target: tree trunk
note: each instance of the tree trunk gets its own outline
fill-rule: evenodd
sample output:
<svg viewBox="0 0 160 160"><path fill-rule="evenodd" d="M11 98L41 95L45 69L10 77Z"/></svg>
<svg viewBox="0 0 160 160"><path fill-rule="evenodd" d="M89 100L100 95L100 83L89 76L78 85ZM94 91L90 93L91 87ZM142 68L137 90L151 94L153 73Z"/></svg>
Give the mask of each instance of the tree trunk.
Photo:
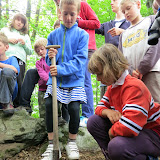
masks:
<svg viewBox="0 0 160 160"><path fill-rule="evenodd" d="M31 0L27 0L27 5L26 16L28 20L28 24L30 22L31 10Z"/></svg>
<svg viewBox="0 0 160 160"><path fill-rule="evenodd" d="M33 29L32 36L31 35L32 40L34 40L36 36L36 29L38 26L39 18L40 8L41 4L41 0L38 0L37 8L36 9L35 22L35 28Z"/></svg>
<svg viewBox="0 0 160 160"><path fill-rule="evenodd" d="M0 18L1 20L2 12L2 7L1 0L0 1Z"/></svg>
<svg viewBox="0 0 160 160"><path fill-rule="evenodd" d="M152 5L154 0L147 0L146 6L149 8L152 8Z"/></svg>
<svg viewBox="0 0 160 160"><path fill-rule="evenodd" d="M6 0L6 18L8 21L9 17L9 2L10 1Z"/></svg>

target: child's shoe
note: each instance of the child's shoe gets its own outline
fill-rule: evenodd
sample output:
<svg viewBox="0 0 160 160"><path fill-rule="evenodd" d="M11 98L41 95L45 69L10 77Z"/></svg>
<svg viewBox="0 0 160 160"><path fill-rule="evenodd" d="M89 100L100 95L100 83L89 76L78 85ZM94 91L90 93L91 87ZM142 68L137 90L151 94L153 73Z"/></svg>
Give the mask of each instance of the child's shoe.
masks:
<svg viewBox="0 0 160 160"><path fill-rule="evenodd" d="M87 118L83 116L81 116L80 119L80 125L78 126L83 127L87 127L87 124L88 118Z"/></svg>
<svg viewBox="0 0 160 160"><path fill-rule="evenodd" d="M76 142L68 142L68 144L66 146L66 151L68 158L68 159L72 160L79 159L79 152L78 148L76 144Z"/></svg>
<svg viewBox="0 0 160 160"><path fill-rule="evenodd" d="M14 107L9 103L7 104L2 104L3 112L5 116L12 116L14 113Z"/></svg>
<svg viewBox="0 0 160 160"><path fill-rule="evenodd" d="M148 156L147 160L158 160L158 157L156 157Z"/></svg>
<svg viewBox="0 0 160 160"><path fill-rule="evenodd" d="M49 144L45 152L41 155L43 158L42 160L52 160L53 158L53 144ZM59 159L62 157L60 149L59 150Z"/></svg>

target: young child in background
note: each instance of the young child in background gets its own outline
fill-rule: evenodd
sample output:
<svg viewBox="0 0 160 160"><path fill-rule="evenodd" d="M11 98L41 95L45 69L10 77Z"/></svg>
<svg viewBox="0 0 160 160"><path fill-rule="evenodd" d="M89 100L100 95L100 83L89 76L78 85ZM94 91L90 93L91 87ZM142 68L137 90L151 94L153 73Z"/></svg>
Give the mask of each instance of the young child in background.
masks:
<svg viewBox="0 0 160 160"><path fill-rule="evenodd" d="M61 0L60 5L60 9L62 17L63 24L57 29L50 33L48 37L48 45L59 45L62 47L57 50L52 48L50 48L46 56L46 61L49 66L50 64L50 70L49 79L47 83L48 87L45 95L46 101L46 115L47 127L49 143L52 144L53 142L53 126L52 103L52 76L57 76L57 98L60 103L67 105L68 111L70 117L69 122L69 137L68 142L66 146L66 151L69 159L79 159L79 151L76 143L76 139L78 131L80 118L79 112L80 112L80 102L86 103L86 96L84 88L85 71L86 67L85 66L88 54L88 42L89 36L87 32L79 28L76 22L80 9L80 0ZM56 65L51 65L51 58L53 58L56 54Z"/></svg>
<svg viewBox="0 0 160 160"><path fill-rule="evenodd" d="M129 75L128 69L128 63L124 56L118 49L118 48L111 44L105 44L96 51L92 56L89 62L89 71L92 73L97 75L97 80L108 86L106 92L101 100L98 104L94 115L90 117L87 123L87 129L97 142L101 149L106 159L107 160L149 160L149 155L155 157L160 156L160 106L158 103L154 103L153 99L149 91L142 81Z"/></svg>
<svg viewBox="0 0 160 160"><path fill-rule="evenodd" d="M38 73L37 68L33 68L35 69L31 69L27 70L24 80L22 84L20 95L20 104L19 108L20 108L26 109L31 115L32 111L31 104L30 105L32 93L35 87L35 86L38 82L40 77ZM45 43L44 39L41 39L40 41L38 40L37 42L41 42L41 40L44 42L39 44L41 44L42 45L38 47L45 47L46 44L47 46L47 42ZM59 21L55 21L54 25L54 29L58 28L60 25ZM38 99L40 105L42 100L43 103L44 96L43 98L42 98L41 95ZM40 115L41 119L42 117L45 118L45 116L41 116L41 112ZM36 43L35 41L35 44L37 47ZM36 50L35 51L37 54Z"/></svg>
<svg viewBox="0 0 160 160"><path fill-rule="evenodd" d="M35 52L39 55L37 56L41 56L41 59L36 62L36 67L38 72L39 78L38 84L39 88L38 95L38 100L39 108L40 118L44 118L45 120L45 101L44 97L47 87L46 83L47 83L49 76L50 67L46 64L45 59L45 58L47 51L45 47L47 46L47 39L43 38L41 38L37 40L34 44L34 48Z"/></svg>
<svg viewBox="0 0 160 160"><path fill-rule="evenodd" d="M87 97L87 103L82 104L82 115L80 118L80 126L85 127L86 127L88 118L92 115L94 114L93 92L91 79L91 75L89 71L88 70L88 63L90 58L94 52L97 48L96 47L95 33L95 29L98 29L100 26L100 22L94 11L92 9L87 2L87 0L83 1L81 1L81 4L80 13L77 19L78 27L82 28L83 29L89 34L88 51L88 58L86 63L85 80L85 90Z"/></svg>
<svg viewBox="0 0 160 160"><path fill-rule="evenodd" d="M120 4L120 5L122 12L127 20L131 22L131 26L122 33L120 37L119 48L127 59L130 65L130 74L134 77L141 79L143 81L150 91L153 97L154 101L160 103L160 56L159 52L160 46L160 42L156 45L152 45L152 46L148 45L148 31L150 26L154 20L155 16L151 16L143 18L140 12L141 4L140 0L122 0Z"/></svg>
<svg viewBox="0 0 160 160"><path fill-rule="evenodd" d="M116 14L115 19L108 22L102 23L100 28L95 30L96 35L97 34L100 34L105 36L105 43L110 43L116 46L117 47L118 47L119 41L119 37L122 32L130 26L130 22L129 22L124 18L124 14L121 11L119 6L120 2L120 0L111 0L111 5L112 11ZM100 92L100 97L101 99L104 94L107 88L106 87L104 84L101 84L100 88L101 94Z"/></svg>
<svg viewBox="0 0 160 160"><path fill-rule="evenodd" d="M14 113L14 107L12 106L12 102L15 98L17 94L18 89L17 86L17 77L20 70L17 60L15 57L9 57L9 59L6 55L6 51L8 50L9 46L9 42L7 37L4 33L0 32L0 105L3 110L3 111L6 116L13 115Z"/></svg>
<svg viewBox="0 0 160 160"><path fill-rule="evenodd" d="M28 33L28 22L26 17L22 14L19 13L15 15L11 21L9 27L2 28L1 31L2 32L8 37L9 41L9 48L6 53L7 56L14 56L17 58L20 68L20 73L17 80L18 84L18 93L16 98L14 101L14 107L18 107L19 105L19 99L20 95L21 87L23 80L25 72L26 55L31 55L32 53L32 48L30 39Z"/></svg>

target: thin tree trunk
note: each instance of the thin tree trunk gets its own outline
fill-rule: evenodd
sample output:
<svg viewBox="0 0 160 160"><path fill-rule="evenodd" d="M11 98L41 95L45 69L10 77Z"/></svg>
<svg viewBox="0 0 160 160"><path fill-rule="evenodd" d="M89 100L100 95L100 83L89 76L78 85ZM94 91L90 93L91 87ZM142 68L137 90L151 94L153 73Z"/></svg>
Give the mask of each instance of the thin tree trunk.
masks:
<svg viewBox="0 0 160 160"><path fill-rule="evenodd" d="M149 8L152 8L152 5L154 0L147 0L146 6Z"/></svg>
<svg viewBox="0 0 160 160"><path fill-rule="evenodd" d="M28 20L28 24L30 22L31 10L31 0L27 0L27 5L26 16Z"/></svg>
<svg viewBox="0 0 160 160"><path fill-rule="evenodd" d="M10 1L6 0L6 18L8 21L9 17L9 2Z"/></svg>
<svg viewBox="0 0 160 160"><path fill-rule="evenodd" d="M40 8L41 4L41 0L38 0L37 8L36 9L35 22L35 29L33 29L32 36L31 35L32 39L33 40L34 40L36 36L36 28L38 27L39 19Z"/></svg>
<svg viewBox="0 0 160 160"><path fill-rule="evenodd" d="M1 0L0 1L0 18L1 20L2 12L2 7Z"/></svg>

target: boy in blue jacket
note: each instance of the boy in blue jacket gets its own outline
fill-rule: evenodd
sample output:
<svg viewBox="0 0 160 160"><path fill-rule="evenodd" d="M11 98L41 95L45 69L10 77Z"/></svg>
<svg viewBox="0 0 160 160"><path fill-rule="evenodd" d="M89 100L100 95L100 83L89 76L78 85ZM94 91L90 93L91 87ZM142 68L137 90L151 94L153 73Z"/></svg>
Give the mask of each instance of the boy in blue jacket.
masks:
<svg viewBox="0 0 160 160"><path fill-rule="evenodd" d="M53 139L53 126L52 121L53 123L52 110L52 76L57 76L57 98L59 102L66 106L70 117L69 122L69 137L68 142L66 148L67 154L69 159L79 159L79 152L78 148L76 144L76 139L78 131L80 118L79 112L80 110L80 103L86 103L86 96L84 88L85 70L85 66L88 55L88 42L89 36L87 32L77 26L76 20L80 10L80 0L61 0L60 5L60 9L62 17L62 22L60 27L49 34L48 39L48 45L59 45L62 47L57 50L52 48L50 48L46 56L46 62L50 67L49 79L47 83L48 87L45 95L46 101L46 119L48 135L49 143L52 143ZM56 54L56 65L51 65L51 60Z"/></svg>
<svg viewBox="0 0 160 160"><path fill-rule="evenodd" d="M15 114L14 113L14 108L12 104L11 104L12 102L15 98L17 94L18 90L17 81L17 77L20 70L17 59L14 57L10 57L8 58L5 53L8 49L9 48L9 44L7 36L3 33L0 33L0 108L3 109L3 114L7 116Z"/></svg>

